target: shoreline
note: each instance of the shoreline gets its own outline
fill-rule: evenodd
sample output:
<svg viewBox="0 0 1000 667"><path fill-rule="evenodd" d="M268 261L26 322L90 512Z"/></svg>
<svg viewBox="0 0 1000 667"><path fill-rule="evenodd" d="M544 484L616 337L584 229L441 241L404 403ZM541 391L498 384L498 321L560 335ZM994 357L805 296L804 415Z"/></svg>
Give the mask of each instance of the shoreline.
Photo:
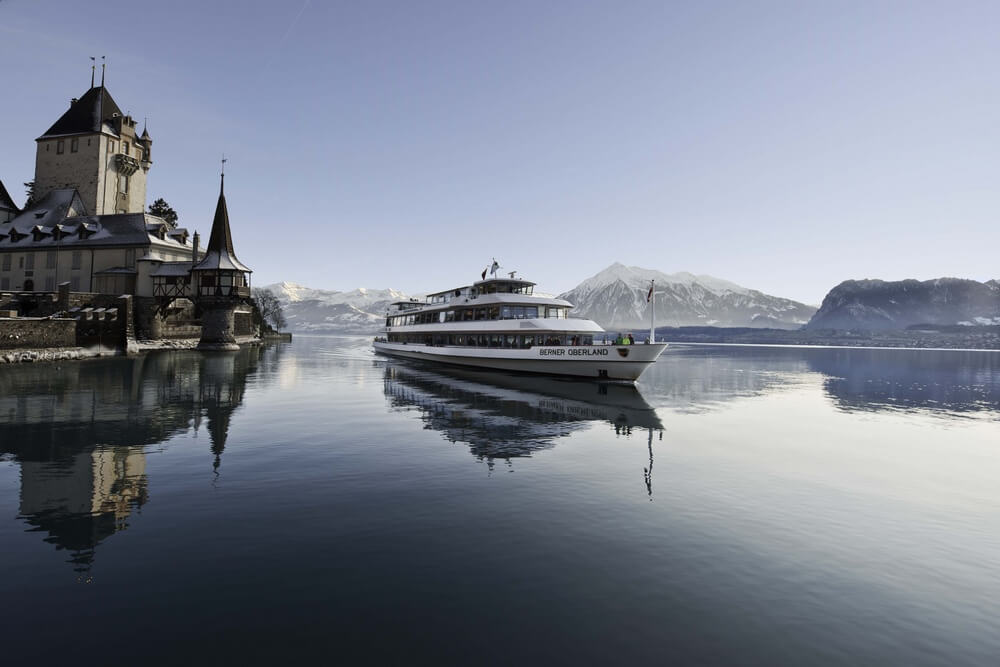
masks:
<svg viewBox="0 0 1000 667"><path fill-rule="evenodd" d="M0 349L0 365L23 363L33 363L57 361L71 361L118 356L130 356L158 351L179 350L195 350L199 342L198 338L184 339L129 341L126 349L103 347L79 347ZM260 344L266 342L263 338L242 336L235 339L239 346Z"/></svg>
<svg viewBox="0 0 1000 667"><path fill-rule="evenodd" d="M978 352L999 353L1000 349L996 348L929 347L877 345L821 344L787 343L749 343L715 342L666 341L669 346L749 347L770 348L832 349L886 350L921 351L970 352Z"/></svg>

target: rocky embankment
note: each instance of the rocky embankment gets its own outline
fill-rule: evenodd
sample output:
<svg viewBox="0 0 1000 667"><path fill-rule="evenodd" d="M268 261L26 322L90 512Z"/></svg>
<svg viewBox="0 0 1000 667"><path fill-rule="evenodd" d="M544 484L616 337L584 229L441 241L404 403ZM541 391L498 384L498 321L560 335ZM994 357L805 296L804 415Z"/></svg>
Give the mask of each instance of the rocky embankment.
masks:
<svg viewBox="0 0 1000 667"><path fill-rule="evenodd" d="M48 361L76 360L104 356L113 356L119 352L112 349L82 348L76 347L74 348L58 348L6 350L0 350L0 364L41 362Z"/></svg>

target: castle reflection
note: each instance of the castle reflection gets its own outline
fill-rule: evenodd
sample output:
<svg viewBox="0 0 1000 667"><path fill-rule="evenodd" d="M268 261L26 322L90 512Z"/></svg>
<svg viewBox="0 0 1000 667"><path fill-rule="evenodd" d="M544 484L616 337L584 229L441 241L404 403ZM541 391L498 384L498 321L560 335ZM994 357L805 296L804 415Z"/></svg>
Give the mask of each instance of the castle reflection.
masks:
<svg viewBox="0 0 1000 667"><path fill-rule="evenodd" d="M70 561L79 572L90 570L96 547L109 536L128 527L129 518L148 501L149 491L146 467L146 449L206 422L214 468L219 468L234 410L242 403L247 378L262 362L273 363L280 350L249 347L236 352L207 355L182 351L61 364L24 365L6 368L0 376L0 454L13 459L21 469L19 517L36 530L47 534L44 540L70 552Z"/></svg>
<svg viewBox="0 0 1000 667"><path fill-rule="evenodd" d="M417 363L392 360L384 362L384 392L392 408L400 410L418 409L427 427L441 432L448 441L466 443L475 456L492 467L497 459L508 461L553 447L557 441L596 422L603 422L618 435L631 435L634 430L662 431L663 426L655 412L634 386L596 383L536 376L506 374L500 372L430 367Z"/></svg>

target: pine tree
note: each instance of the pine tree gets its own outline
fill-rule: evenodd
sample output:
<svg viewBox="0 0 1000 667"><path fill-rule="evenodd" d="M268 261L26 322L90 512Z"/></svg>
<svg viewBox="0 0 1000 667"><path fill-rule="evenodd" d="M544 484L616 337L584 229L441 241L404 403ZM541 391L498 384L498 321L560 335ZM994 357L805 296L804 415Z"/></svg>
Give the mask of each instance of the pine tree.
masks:
<svg viewBox="0 0 1000 667"><path fill-rule="evenodd" d="M157 198L149 207L149 213L157 216L172 224L176 222L178 218L177 212L162 198Z"/></svg>
<svg viewBox="0 0 1000 667"><path fill-rule="evenodd" d="M35 203L35 182L32 180L23 184L26 190L26 194L27 198L23 208L26 210L30 209Z"/></svg>

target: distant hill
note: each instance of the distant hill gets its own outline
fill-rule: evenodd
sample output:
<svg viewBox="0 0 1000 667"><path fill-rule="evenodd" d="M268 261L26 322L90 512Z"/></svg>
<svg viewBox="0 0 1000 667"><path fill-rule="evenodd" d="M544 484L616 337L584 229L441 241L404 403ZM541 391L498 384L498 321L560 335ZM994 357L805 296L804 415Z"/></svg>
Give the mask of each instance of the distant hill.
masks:
<svg viewBox="0 0 1000 667"><path fill-rule="evenodd" d="M656 280L656 325L661 326L704 326L794 329L806 324L817 308L790 299L768 295L712 276L683 273L666 274L659 271L615 263L561 296L575 305L571 316L594 320L608 330L637 329L649 328L650 306L646 299L650 280Z"/></svg>
<svg viewBox="0 0 1000 667"><path fill-rule="evenodd" d="M292 282L282 282L263 287L274 293L281 302L290 330L300 332L323 333L347 333L368 334L378 331L384 322L385 313L389 304L395 301L410 298L401 292L390 289L376 289L360 288L346 292L309 288Z"/></svg>
<svg viewBox="0 0 1000 667"><path fill-rule="evenodd" d="M908 280L896 281L868 280L850 280L840 283L827 294L820 308L813 316L806 329L902 330L915 325L985 325L1000 324L1000 282L993 280L983 283L977 281L957 278L941 278L927 281Z"/></svg>

